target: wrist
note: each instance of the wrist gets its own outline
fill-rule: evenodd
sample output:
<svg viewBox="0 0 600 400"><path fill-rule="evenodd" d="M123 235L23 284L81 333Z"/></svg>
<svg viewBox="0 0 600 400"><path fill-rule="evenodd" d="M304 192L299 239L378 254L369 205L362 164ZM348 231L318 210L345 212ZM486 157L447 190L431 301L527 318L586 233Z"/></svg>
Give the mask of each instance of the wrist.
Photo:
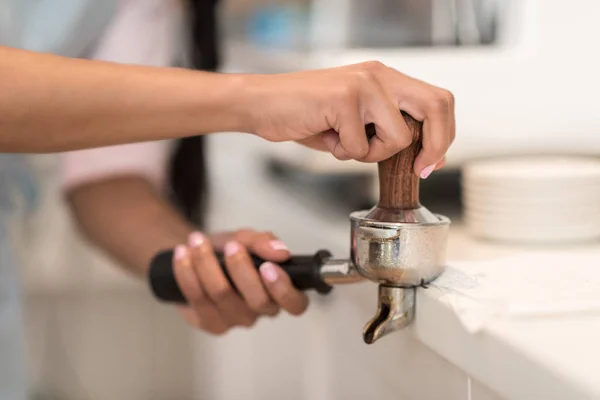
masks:
<svg viewBox="0 0 600 400"><path fill-rule="evenodd" d="M256 76L244 74L199 73L194 90L197 97L196 110L207 110L200 124L210 123L207 133L216 132L230 132L255 133L257 109L260 108L255 95L257 84Z"/></svg>
<svg viewBox="0 0 600 400"><path fill-rule="evenodd" d="M229 99L230 111L235 115L234 119L238 124L236 131L255 135L264 138L263 125L268 113L269 103L273 98L273 94L271 81L272 75L256 74L231 74L229 75L232 98Z"/></svg>

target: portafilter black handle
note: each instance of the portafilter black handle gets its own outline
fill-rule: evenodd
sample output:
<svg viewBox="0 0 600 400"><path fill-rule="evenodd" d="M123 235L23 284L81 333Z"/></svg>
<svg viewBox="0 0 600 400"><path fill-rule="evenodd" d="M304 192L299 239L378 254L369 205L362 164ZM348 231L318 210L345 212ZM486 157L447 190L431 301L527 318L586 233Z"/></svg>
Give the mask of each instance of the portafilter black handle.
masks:
<svg viewBox="0 0 600 400"><path fill-rule="evenodd" d="M325 250L321 250L313 255L298 255L292 256L286 261L278 264L289 276L293 285L299 290L303 291L312 289L321 294L328 294L333 288L323 281L320 274L321 268L325 261L331 257L331 253ZM183 303L187 302L176 280L173 268L173 250L169 249L161 252L156 255L151 262L148 276L151 289L155 297L160 300L166 302ZM223 272L229 281L234 290L237 290L230 277L225 266L224 255L217 252L216 256L221 266ZM266 260L252 254L252 259L254 266L258 269Z"/></svg>

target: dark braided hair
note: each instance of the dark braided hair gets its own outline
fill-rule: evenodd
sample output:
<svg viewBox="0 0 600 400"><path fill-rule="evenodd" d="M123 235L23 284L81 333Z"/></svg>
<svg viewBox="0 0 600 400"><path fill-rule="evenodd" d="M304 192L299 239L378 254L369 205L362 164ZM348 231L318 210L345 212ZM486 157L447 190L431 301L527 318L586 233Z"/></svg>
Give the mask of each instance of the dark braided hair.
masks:
<svg viewBox="0 0 600 400"><path fill-rule="evenodd" d="M187 219L199 228L203 227L205 222L205 212L208 205L208 177L206 165L205 148L206 141L204 136L195 136L181 139L176 142L174 151L170 162L169 177L172 201L179 210ZM217 6L218 0L187 0L187 10L189 18L190 54L191 68L198 70L211 71L217 71L220 61L217 19Z"/></svg>

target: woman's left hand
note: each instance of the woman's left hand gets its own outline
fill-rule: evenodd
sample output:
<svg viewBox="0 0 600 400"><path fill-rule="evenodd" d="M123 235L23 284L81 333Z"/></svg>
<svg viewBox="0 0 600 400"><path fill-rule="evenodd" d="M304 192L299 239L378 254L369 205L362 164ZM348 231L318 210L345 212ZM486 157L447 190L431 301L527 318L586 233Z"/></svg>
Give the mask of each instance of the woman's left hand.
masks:
<svg viewBox="0 0 600 400"><path fill-rule="evenodd" d="M273 233L248 230L241 230L234 233L221 234L209 237L197 232L190 234L188 246L179 246L176 250L175 261L175 276L189 305L181 309L186 322L210 333L220 335L237 326L251 327L260 316L276 316L281 308L293 315L301 315L308 306L308 297L293 286L289 277L277 264L288 259L291 255L288 249ZM225 255L225 267L236 288L237 292L228 281L215 256L214 251L222 251ZM257 271L250 257L250 252L270 262L265 262Z"/></svg>

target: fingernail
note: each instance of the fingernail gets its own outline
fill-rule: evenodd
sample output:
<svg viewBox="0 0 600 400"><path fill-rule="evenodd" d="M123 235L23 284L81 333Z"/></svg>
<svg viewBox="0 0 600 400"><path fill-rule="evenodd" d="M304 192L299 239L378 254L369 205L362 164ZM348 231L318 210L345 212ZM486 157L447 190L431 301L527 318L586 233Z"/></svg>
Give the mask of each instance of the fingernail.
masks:
<svg viewBox="0 0 600 400"><path fill-rule="evenodd" d="M278 240L271 240L269 243L270 247L274 250L283 251L289 251L289 249L282 241Z"/></svg>
<svg viewBox="0 0 600 400"><path fill-rule="evenodd" d="M271 283L275 282L277 279L277 272L276 267L273 263L269 262L266 262L261 265L259 269L260 273L264 280Z"/></svg>
<svg viewBox="0 0 600 400"><path fill-rule="evenodd" d="M240 250L240 245L236 242L227 242L224 248L225 255L229 257L230 256L234 255L236 253Z"/></svg>
<svg viewBox="0 0 600 400"><path fill-rule="evenodd" d="M199 232L194 232L189 235L188 241L190 247L199 247L204 243L205 239L205 238L203 234Z"/></svg>
<svg viewBox="0 0 600 400"><path fill-rule="evenodd" d="M435 167L435 163L424 168L421 172L420 177L423 179L425 179L429 177L433 171Z"/></svg>
<svg viewBox="0 0 600 400"><path fill-rule="evenodd" d="M180 261L186 258L188 254L187 248L186 247L182 245L178 245L175 249L174 256L177 261Z"/></svg>

